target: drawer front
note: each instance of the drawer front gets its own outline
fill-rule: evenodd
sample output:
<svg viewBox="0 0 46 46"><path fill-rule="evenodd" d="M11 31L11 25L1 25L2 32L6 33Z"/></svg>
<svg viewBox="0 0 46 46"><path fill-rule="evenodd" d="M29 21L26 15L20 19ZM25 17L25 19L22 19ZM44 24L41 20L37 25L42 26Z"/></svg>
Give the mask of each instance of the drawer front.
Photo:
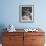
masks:
<svg viewBox="0 0 46 46"><path fill-rule="evenodd" d="M32 44L44 44L44 36L32 36Z"/></svg>
<svg viewBox="0 0 46 46"><path fill-rule="evenodd" d="M32 44L32 46L45 46L42 44Z"/></svg>
<svg viewBox="0 0 46 46"><path fill-rule="evenodd" d="M25 31L24 36L32 36L30 35L35 36L44 36L46 34L43 32L26 32Z"/></svg>
<svg viewBox="0 0 46 46"><path fill-rule="evenodd" d="M17 42L19 41L19 42L23 41L23 36L4 36L3 39L3 43L7 43L5 44Z"/></svg>
<svg viewBox="0 0 46 46"><path fill-rule="evenodd" d="M23 46L23 44L2 44L2 46Z"/></svg>
<svg viewBox="0 0 46 46"><path fill-rule="evenodd" d="M6 36L23 36L23 32L4 32L3 35Z"/></svg>

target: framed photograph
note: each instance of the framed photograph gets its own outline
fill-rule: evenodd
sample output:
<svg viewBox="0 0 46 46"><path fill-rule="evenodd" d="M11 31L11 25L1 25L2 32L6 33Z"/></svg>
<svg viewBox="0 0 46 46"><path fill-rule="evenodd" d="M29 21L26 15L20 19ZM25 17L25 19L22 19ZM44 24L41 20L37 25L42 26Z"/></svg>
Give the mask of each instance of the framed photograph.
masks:
<svg viewBox="0 0 46 46"><path fill-rule="evenodd" d="M33 22L34 20L34 5L20 5L19 8L19 21L22 22Z"/></svg>

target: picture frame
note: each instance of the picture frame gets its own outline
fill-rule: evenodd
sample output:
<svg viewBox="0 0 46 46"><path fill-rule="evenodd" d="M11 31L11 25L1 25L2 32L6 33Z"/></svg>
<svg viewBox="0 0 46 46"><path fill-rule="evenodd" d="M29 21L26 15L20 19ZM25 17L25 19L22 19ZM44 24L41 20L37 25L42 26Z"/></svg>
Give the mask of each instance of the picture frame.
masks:
<svg viewBox="0 0 46 46"><path fill-rule="evenodd" d="M19 8L19 21L22 22L26 23L30 22L34 22L34 5L20 5Z"/></svg>

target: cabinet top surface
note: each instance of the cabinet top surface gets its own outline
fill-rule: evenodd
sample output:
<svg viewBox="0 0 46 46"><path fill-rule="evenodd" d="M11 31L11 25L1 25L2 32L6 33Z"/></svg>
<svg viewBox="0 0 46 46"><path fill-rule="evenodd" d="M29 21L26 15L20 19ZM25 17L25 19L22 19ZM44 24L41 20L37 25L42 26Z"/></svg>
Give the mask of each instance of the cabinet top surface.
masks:
<svg viewBox="0 0 46 46"><path fill-rule="evenodd" d="M16 31L14 32L9 32L10 33L16 33L16 32L20 33L18 32L22 33L23 32L28 33L28 32L31 33L39 33L43 32L43 33L45 32L40 30L38 31L28 31L26 32L24 29L16 29ZM8 31L6 31L7 33L8 33Z"/></svg>

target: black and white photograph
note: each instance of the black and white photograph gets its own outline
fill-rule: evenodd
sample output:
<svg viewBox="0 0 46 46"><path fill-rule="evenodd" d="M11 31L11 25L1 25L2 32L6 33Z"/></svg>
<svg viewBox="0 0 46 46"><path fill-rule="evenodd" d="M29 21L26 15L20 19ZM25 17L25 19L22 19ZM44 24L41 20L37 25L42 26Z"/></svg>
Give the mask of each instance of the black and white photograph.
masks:
<svg viewBox="0 0 46 46"><path fill-rule="evenodd" d="M20 22L33 22L34 20L33 21L34 17L34 6L32 5L20 5L20 12L19 10L20 14Z"/></svg>

